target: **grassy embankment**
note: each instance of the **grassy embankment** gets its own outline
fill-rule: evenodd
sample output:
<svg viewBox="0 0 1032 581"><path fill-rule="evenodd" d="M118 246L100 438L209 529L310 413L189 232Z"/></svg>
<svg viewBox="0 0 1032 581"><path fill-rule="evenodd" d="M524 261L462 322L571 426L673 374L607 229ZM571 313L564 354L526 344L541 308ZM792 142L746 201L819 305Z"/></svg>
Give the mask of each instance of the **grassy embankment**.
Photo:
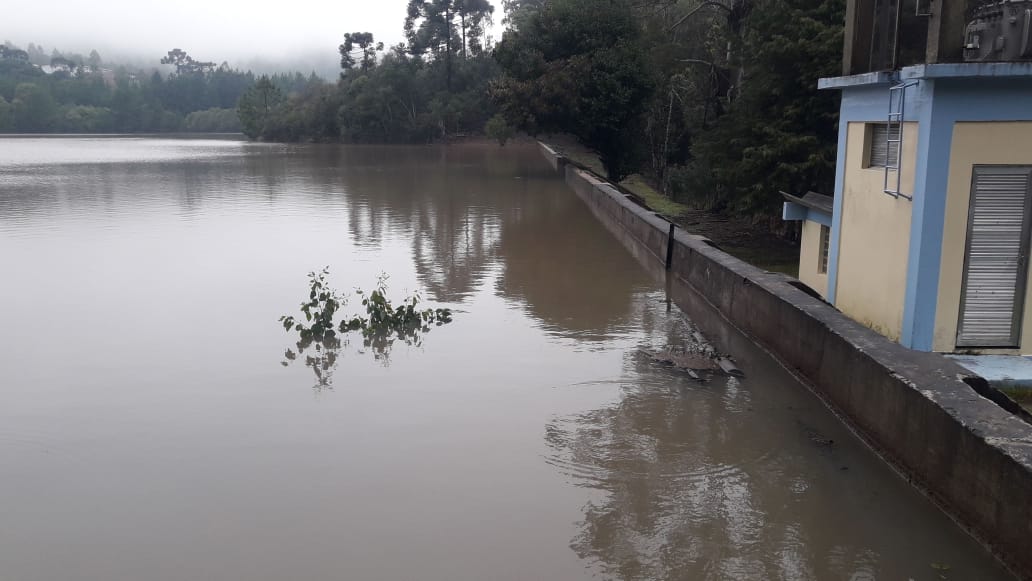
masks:
<svg viewBox="0 0 1032 581"><path fill-rule="evenodd" d="M649 185L641 175L634 174L621 181L619 185L641 198L650 207L655 211L671 218L679 218L688 214L691 209L687 206L677 202L664 195ZM559 141L557 147L567 158L588 168L599 176L606 176L605 172L601 162L595 153L578 144L564 141Z"/></svg>
<svg viewBox="0 0 1032 581"><path fill-rule="evenodd" d="M1008 396L1028 411L1032 413L1032 391L1025 389L1000 389Z"/></svg>
<svg viewBox="0 0 1032 581"><path fill-rule="evenodd" d="M653 210L673 220L686 230L709 238L723 250L742 260L764 269L798 276L798 246L774 236L747 218L717 214L709 211L699 210L673 200L651 186L645 178L634 173L618 184L625 189L641 198ZM547 139L566 157L601 176L606 175L597 154L568 138L554 137Z"/></svg>

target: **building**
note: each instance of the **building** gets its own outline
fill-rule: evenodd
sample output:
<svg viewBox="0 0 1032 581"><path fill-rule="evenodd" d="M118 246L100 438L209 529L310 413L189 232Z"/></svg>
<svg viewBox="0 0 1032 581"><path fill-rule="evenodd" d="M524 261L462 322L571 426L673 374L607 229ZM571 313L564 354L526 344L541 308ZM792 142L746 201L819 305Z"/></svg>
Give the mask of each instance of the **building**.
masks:
<svg viewBox="0 0 1032 581"><path fill-rule="evenodd" d="M1007 0L989 3L952 0L848 0L842 77L820 79L819 89L841 91L836 185L833 200L819 194L786 197L784 219L803 221L799 279L849 316L911 349L952 353L1032 354L1032 286L1029 282L1029 247L1032 205L1032 0Z"/></svg>

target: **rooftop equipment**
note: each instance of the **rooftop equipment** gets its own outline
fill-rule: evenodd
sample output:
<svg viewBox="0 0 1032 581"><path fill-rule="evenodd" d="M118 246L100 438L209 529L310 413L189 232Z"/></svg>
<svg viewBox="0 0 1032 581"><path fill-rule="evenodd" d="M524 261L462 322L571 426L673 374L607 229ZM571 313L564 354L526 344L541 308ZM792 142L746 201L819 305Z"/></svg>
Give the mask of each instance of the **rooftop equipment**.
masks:
<svg viewBox="0 0 1032 581"><path fill-rule="evenodd" d="M963 59L968 62L1013 61L1032 60L1032 0L1002 0L980 6L973 13L973 20L966 26Z"/></svg>

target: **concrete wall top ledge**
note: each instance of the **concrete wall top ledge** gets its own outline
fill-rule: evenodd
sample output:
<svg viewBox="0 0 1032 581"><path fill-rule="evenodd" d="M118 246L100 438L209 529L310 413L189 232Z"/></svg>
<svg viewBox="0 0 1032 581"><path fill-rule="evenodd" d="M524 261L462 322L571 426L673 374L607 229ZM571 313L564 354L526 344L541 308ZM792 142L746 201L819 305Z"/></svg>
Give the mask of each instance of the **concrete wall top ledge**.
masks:
<svg viewBox="0 0 1032 581"><path fill-rule="evenodd" d="M613 189L606 182L589 172L578 168L573 168L573 171L578 174L581 178L590 183L593 187L600 188L605 187L609 189Z"/></svg>
<svg viewBox="0 0 1032 581"><path fill-rule="evenodd" d="M905 67L900 71L900 80L948 78L964 78L973 79L989 77L1002 78L1027 78L1032 77L1032 63L1026 62L966 62L962 63L944 63L922 64Z"/></svg>
<svg viewBox="0 0 1032 581"><path fill-rule="evenodd" d="M538 142L539 146L543 151L547 155L554 157L558 157L559 155L557 151L550 146L542 142Z"/></svg>
<svg viewBox="0 0 1032 581"><path fill-rule="evenodd" d="M753 283L800 310L885 369L886 373L897 375L907 386L935 404L986 441L1020 463L1025 470L1032 473L1032 427L976 392L963 378L974 376L971 372L941 354L915 351L908 349L851 319L833 307L807 294L789 283L786 277L756 276Z"/></svg>
<svg viewBox="0 0 1032 581"><path fill-rule="evenodd" d="M656 228L666 235L669 227L670 222L664 218L661 217L654 212L634 202L621 193L610 187L606 188L622 198L626 202L625 207L640 218Z"/></svg>

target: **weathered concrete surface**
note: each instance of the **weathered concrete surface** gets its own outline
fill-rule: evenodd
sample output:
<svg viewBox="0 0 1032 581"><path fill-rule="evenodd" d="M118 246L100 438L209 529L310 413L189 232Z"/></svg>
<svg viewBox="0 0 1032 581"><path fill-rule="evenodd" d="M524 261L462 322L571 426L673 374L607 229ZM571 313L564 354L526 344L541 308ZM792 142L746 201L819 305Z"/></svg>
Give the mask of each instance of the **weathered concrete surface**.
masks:
<svg viewBox="0 0 1032 581"><path fill-rule="evenodd" d="M804 381L908 480L921 489L975 537L984 543L1021 578L1032 579L1032 427L985 399L962 380L972 374L939 354L911 351L887 339L792 285L789 277L757 269L711 246L705 239L676 230L671 273L721 313L732 324L751 336ZM607 228L616 233L651 270L662 270L666 255L668 223L632 201L595 176L563 162L561 155L542 145L542 152Z"/></svg>

